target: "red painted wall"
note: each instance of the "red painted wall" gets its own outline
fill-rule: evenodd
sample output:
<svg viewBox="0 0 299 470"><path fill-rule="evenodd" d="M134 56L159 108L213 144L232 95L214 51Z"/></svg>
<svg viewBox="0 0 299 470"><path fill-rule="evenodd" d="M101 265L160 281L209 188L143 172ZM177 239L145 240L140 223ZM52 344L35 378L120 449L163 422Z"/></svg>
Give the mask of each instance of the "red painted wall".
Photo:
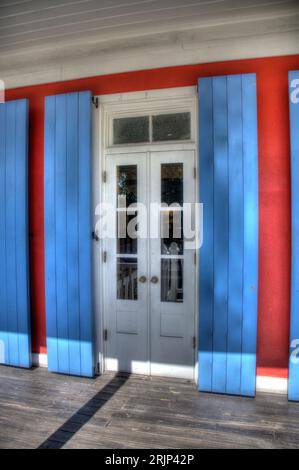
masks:
<svg viewBox="0 0 299 470"><path fill-rule="evenodd" d="M289 338L291 233L290 228L290 161L288 99L288 71L299 69L299 55L293 56L249 60L231 61L197 65L163 68L159 69L102 76L57 83L20 88L6 91L6 100L25 98L30 99L30 155L29 166L30 188L29 202L30 206L30 249L32 333L33 352L46 353L45 308L44 263L43 182L43 154L44 96L52 94L83 90L90 90L95 94L104 94L196 85L198 77L255 72L257 76L259 154L259 290L258 313L258 351L257 356L258 374L282 377L287 377Z"/></svg>

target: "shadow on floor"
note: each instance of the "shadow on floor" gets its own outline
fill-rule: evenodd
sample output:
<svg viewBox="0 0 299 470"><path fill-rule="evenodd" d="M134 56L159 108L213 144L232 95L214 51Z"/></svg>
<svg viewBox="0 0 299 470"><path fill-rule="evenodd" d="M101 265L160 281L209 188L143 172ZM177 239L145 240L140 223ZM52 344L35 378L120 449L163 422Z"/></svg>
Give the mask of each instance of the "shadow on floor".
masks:
<svg viewBox="0 0 299 470"><path fill-rule="evenodd" d="M115 394L127 381L130 375L131 374L118 374L112 379L92 398L86 403L46 440L37 449L61 449L69 440L73 438L76 433L80 431L80 430Z"/></svg>

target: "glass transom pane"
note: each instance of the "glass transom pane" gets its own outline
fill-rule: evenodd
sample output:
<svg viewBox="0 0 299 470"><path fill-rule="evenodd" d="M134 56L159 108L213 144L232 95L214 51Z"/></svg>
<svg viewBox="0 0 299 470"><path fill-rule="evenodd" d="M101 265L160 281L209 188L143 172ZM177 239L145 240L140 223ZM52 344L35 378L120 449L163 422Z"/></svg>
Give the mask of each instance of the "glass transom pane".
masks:
<svg viewBox="0 0 299 470"><path fill-rule="evenodd" d="M115 145L128 144L145 143L149 142L149 116L143 116L139 117L135 117L117 118L113 120L113 144Z"/></svg>
<svg viewBox="0 0 299 470"><path fill-rule="evenodd" d="M189 112L184 113L168 114L153 116L152 121L153 132L152 137L153 142L163 141L180 140L190 140L191 136L191 116Z"/></svg>

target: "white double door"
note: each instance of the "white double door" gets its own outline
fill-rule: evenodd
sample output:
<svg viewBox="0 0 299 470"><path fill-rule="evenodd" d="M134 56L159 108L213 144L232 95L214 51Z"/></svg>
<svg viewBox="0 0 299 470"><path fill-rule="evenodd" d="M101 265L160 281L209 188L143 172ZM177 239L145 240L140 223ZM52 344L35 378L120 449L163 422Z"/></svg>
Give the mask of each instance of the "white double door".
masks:
<svg viewBox="0 0 299 470"><path fill-rule="evenodd" d="M167 151L111 155L107 156L107 181L104 201L109 204L109 214L110 234L106 241L106 261L104 265L104 366L106 370L123 371L148 375L158 375L194 379L195 348L195 273L194 250L190 246L191 232L187 242L184 224L188 223L190 232L194 223L193 203L195 202L194 151Z"/></svg>

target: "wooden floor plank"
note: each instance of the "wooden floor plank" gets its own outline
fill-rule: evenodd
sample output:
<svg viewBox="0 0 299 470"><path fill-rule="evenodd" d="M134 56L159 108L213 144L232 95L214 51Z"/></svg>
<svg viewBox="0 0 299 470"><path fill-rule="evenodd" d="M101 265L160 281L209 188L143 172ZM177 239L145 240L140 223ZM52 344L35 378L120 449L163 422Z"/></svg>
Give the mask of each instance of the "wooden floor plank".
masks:
<svg viewBox="0 0 299 470"><path fill-rule="evenodd" d="M24 370L0 366L0 448L93 448L97 449L164 448L299 448L299 404L287 402L287 396L279 395L260 394L254 399L206 394L199 394L194 384L189 381L172 379L107 373L93 380L77 377L71 377L53 374L44 369Z"/></svg>

